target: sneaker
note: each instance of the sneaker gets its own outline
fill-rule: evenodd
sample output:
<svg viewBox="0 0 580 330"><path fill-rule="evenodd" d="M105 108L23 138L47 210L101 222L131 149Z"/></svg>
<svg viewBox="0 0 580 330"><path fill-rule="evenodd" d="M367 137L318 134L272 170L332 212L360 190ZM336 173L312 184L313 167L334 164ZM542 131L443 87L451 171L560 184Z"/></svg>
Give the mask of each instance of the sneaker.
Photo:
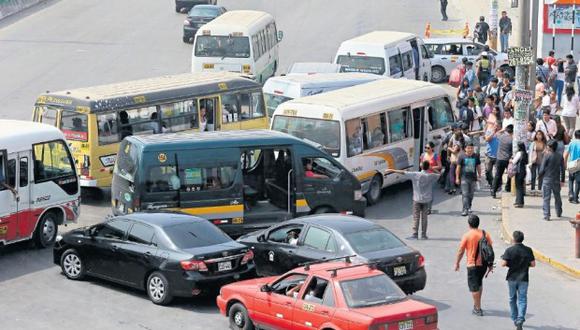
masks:
<svg viewBox="0 0 580 330"><path fill-rule="evenodd" d="M517 322L516 325L516 330L523 330L523 323L519 322Z"/></svg>
<svg viewBox="0 0 580 330"><path fill-rule="evenodd" d="M412 235L408 237L407 236L407 240L416 240L418 239L418 235L416 234L414 234Z"/></svg>
<svg viewBox="0 0 580 330"><path fill-rule="evenodd" d="M543 220L548 221L550 221L550 217L544 217Z"/></svg>
<svg viewBox="0 0 580 330"><path fill-rule="evenodd" d="M480 309L476 309L475 307L472 311L472 314L478 316L483 316L483 311Z"/></svg>
<svg viewBox="0 0 580 330"><path fill-rule="evenodd" d="M463 216L467 216L468 215L468 211L466 210L462 210L464 211L460 214Z"/></svg>
<svg viewBox="0 0 580 330"><path fill-rule="evenodd" d="M468 214L472 214L473 212L471 208L467 210Z"/></svg>

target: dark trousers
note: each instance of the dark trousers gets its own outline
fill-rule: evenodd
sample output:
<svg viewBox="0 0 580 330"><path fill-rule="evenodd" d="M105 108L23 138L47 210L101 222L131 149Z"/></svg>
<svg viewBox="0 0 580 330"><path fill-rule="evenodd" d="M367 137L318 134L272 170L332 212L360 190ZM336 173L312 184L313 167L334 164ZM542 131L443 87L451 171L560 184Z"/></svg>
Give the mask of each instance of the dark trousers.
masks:
<svg viewBox="0 0 580 330"><path fill-rule="evenodd" d="M516 195L515 204L518 205L524 205L525 185L525 178L526 174L524 170L524 173L517 173L515 177L515 181Z"/></svg>
<svg viewBox="0 0 580 330"><path fill-rule="evenodd" d="M496 158L487 157L485 165L485 170L486 170L485 174L486 176L486 180L489 186L492 187L493 183L493 169L496 162Z"/></svg>
<svg viewBox="0 0 580 330"><path fill-rule="evenodd" d="M542 185L543 178L539 173L540 168L540 164L532 164L531 167L531 190L535 190L536 184L536 178L537 180L537 185L538 189L541 189Z"/></svg>
<svg viewBox="0 0 580 330"><path fill-rule="evenodd" d="M551 194L554 194L556 214L559 216L562 214L562 210L561 189L560 182L556 181L555 182L549 181L544 181L542 186L543 206L543 210L544 218L550 218L550 208Z"/></svg>
<svg viewBox="0 0 580 330"><path fill-rule="evenodd" d="M502 184L502 177L508 166L509 162L508 160L497 160L495 166L495 176L493 182L492 192L495 194L499 189L499 188ZM508 178L506 183L505 190L507 192L511 191L510 183L510 179Z"/></svg>
<svg viewBox="0 0 580 330"><path fill-rule="evenodd" d="M455 181L456 177L456 173L455 173L457 165L455 164L450 164L449 171L447 175L447 177L445 187L445 191L450 192L448 191L453 191L457 189L456 183Z"/></svg>
<svg viewBox="0 0 580 330"><path fill-rule="evenodd" d="M572 174L569 174L569 198L576 202L580 201L579 200L580 188L580 171Z"/></svg>
<svg viewBox="0 0 580 330"><path fill-rule="evenodd" d="M440 7L442 18L443 20L447 20L448 18L446 11L448 3L446 2L441 2L441 7Z"/></svg>

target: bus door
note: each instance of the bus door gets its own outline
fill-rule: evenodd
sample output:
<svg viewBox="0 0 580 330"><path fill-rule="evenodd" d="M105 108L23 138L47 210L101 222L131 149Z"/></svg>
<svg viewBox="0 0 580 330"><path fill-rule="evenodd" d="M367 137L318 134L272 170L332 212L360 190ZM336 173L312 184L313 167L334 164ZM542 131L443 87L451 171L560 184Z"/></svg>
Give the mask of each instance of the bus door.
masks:
<svg viewBox="0 0 580 330"><path fill-rule="evenodd" d="M0 205L3 205L0 209L0 242L9 242L19 238L18 229L18 204L17 191L15 187L16 183L16 164L17 154L12 154L8 155L4 149L0 153Z"/></svg>
<svg viewBox="0 0 580 330"><path fill-rule="evenodd" d="M219 96L208 96L198 99L199 118L199 123L200 131L215 131L221 129L221 121L219 117Z"/></svg>
<svg viewBox="0 0 580 330"><path fill-rule="evenodd" d="M402 65L402 77L409 79L416 79L416 68L419 68L415 64L414 56L413 54L413 50L411 46L407 41L398 45L397 47L400 53Z"/></svg>
<svg viewBox="0 0 580 330"><path fill-rule="evenodd" d="M426 121L424 120L425 116L425 105L414 105L412 111L413 119L414 143L413 164L413 168L417 170L419 169L419 161L420 157L423 152L424 148L428 141L427 136L428 131Z"/></svg>
<svg viewBox="0 0 580 330"><path fill-rule="evenodd" d="M427 139L436 145L436 152L441 155L440 145L442 140L444 139L454 121L454 116L451 104L447 97L440 97L430 101L426 108L426 117L425 121L427 124Z"/></svg>
<svg viewBox="0 0 580 330"><path fill-rule="evenodd" d="M387 63L389 70L388 76L392 78L399 78L404 77L404 75L401 58L399 51L397 47L390 47L386 49L386 54L388 59Z"/></svg>

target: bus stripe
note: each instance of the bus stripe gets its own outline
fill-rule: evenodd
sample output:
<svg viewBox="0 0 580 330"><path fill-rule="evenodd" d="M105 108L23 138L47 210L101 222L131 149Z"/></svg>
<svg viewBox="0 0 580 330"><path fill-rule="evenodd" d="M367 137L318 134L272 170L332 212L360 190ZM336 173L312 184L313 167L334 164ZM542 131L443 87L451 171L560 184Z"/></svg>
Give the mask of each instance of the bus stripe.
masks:
<svg viewBox="0 0 580 330"><path fill-rule="evenodd" d="M227 205L207 207L203 207L183 208L178 210L186 213L198 215L203 214L227 213L243 213L245 207L241 204L239 205Z"/></svg>

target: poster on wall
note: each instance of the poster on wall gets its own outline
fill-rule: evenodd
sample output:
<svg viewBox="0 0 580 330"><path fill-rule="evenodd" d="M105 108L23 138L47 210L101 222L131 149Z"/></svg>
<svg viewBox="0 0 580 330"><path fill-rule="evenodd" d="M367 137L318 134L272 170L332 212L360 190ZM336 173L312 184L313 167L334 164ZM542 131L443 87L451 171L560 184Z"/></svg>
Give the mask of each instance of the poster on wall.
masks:
<svg viewBox="0 0 580 330"><path fill-rule="evenodd" d="M571 33L573 25L576 33L580 33L580 2L575 6L573 5L573 1L558 1L558 4L554 5L544 5L544 24L543 28L545 33L552 33L553 29L555 28L557 34ZM568 4L561 4L563 3L570 3Z"/></svg>

